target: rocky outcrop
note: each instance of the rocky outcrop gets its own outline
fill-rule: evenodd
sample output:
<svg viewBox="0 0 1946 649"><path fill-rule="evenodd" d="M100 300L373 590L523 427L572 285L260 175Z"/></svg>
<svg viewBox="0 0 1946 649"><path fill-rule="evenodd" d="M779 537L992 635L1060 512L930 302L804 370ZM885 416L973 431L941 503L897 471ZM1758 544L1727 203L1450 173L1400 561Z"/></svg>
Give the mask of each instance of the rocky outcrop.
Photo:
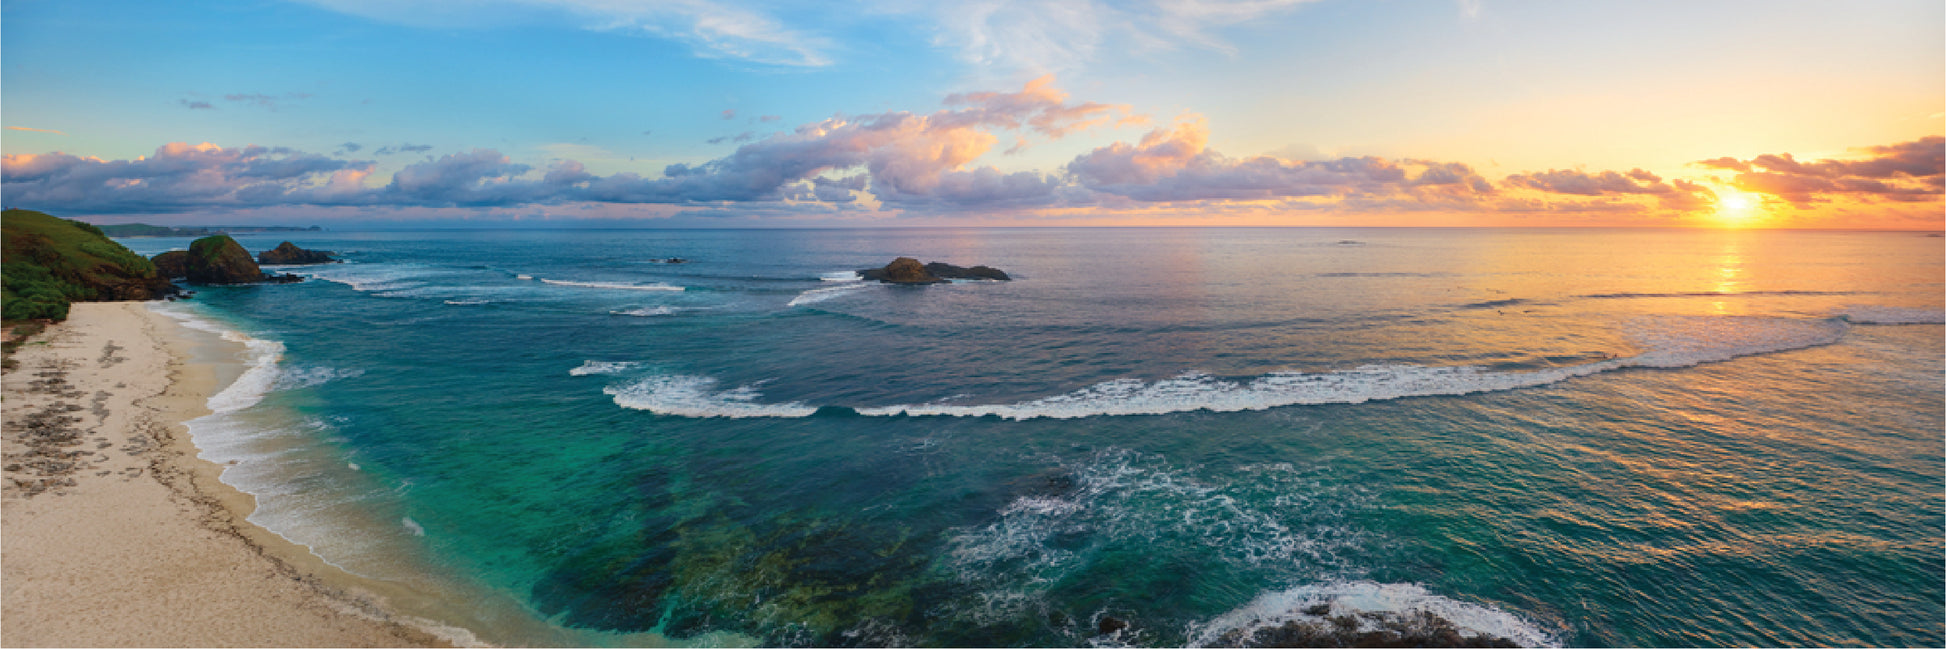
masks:
<svg viewBox="0 0 1946 649"><path fill-rule="evenodd" d="M956 266L940 262L932 262L925 265L925 269L933 275L943 279L982 279L1002 281L1010 281L1010 277L1002 270L983 265L977 265L969 268Z"/></svg>
<svg viewBox="0 0 1946 649"><path fill-rule="evenodd" d="M187 278L187 271L188 251L175 250L159 254L152 258L151 262L162 277L173 279Z"/></svg>
<svg viewBox="0 0 1946 649"><path fill-rule="evenodd" d="M188 251L185 267L185 276L191 283L212 284L240 284L270 281L282 282L299 281L293 276L270 277L266 275L241 245L228 235L216 235L195 240Z"/></svg>
<svg viewBox="0 0 1946 649"><path fill-rule="evenodd" d="M328 251L307 250L299 247L289 241L285 241L275 248L259 254L257 259L260 264L269 265L297 265L335 263L339 261L333 258Z"/></svg>
<svg viewBox="0 0 1946 649"><path fill-rule="evenodd" d="M916 285L939 283L948 281L931 274L917 259L908 257L899 257L883 268L858 270L859 275L865 280L876 280L886 283Z"/></svg>
<svg viewBox="0 0 1946 649"><path fill-rule="evenodd" d="M1005 281L1012 279L1003 271L983 265L969 268L938 262L922 264L915 258L899 257L885 267L877 269L865 269L857 271L862 279L895 284L921 285L947 282L952 279L983 279Z"/></svg>

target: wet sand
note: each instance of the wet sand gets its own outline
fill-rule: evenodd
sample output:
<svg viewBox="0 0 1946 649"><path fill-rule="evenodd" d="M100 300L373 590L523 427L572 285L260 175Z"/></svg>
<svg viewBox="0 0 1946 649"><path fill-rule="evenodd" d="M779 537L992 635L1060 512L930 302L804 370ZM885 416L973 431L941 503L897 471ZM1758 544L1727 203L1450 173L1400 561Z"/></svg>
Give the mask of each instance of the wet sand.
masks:
<svg viewBox="0 0 1946 649"><path fill-rule="evenodd" d="M214 366L190 362L183 330L175 322L136 303L75 303L69 321L50 327L14 355L19 366L4 375L3 473L0 477L0 643L9 646L449 646L419 621L388 612L380 584L368 584L323 562L303 548L245 521L254 499L216 480L222 468L198 458L183 422L208 413L206 401L219 386Z"/></svg>

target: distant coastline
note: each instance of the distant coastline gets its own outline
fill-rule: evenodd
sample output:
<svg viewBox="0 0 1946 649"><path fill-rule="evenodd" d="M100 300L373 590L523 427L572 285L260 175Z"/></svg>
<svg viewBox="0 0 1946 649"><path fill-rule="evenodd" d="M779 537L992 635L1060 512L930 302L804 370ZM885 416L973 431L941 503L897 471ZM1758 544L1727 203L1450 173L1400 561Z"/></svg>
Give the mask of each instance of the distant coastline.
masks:
<svg viewBox="0 0 1946 649"><path fill-rule="evenodd" d="M315 232L324 231L320 226L299 227L291 226L228 226L220 225L176 227L134 223L130 224L102 225L97 226L106 236L121 238L166 237L199 237L217 234L259 233L272 232Z"/></svg>

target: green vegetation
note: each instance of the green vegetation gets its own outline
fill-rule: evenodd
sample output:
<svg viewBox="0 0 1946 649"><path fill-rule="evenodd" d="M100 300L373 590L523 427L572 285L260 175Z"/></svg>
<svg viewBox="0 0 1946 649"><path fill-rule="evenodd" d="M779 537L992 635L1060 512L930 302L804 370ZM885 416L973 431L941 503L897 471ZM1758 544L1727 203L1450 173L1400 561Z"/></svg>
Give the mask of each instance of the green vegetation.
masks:
<svg viewBox="0 0 1946 649"><path fill-rule="evenodd" d="M29 210L9 209L0 214L0 320L66 319L71 301L155 299L173 289L168 280L160 277L151 262L106 237L102 229L87 223L64 219Z"/></svg>

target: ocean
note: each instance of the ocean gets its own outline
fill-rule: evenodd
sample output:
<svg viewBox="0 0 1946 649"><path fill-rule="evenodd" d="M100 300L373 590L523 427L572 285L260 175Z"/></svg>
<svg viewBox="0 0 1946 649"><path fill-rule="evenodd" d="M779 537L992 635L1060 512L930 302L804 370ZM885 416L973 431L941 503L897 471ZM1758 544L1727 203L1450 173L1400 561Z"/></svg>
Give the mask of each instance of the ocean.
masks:
<svg viewBox="0 0 1946 649"><path fill-rule="evenodd" d="M302 284L198 288L194 299L154 306L194 328L246 344L209 416L189 424L203 457L228 466L222 480L258 497L253 520L351 572L402 588L401 608L497 644L1160 646L1228 644L1298 627L1360 631L1430 613L1456 629L1534 646L1946 645L1946 348L1946 247L1925 233L1533 229L1157 229L608 230L336 231L237 236L253 252L284 241L340 253L348 263L278 269L310 277ZM911 287L859 282L852 272L900 257L1002 268L1016 279ZM143 255L187 247L188 239L122 239Z"/></svg>

